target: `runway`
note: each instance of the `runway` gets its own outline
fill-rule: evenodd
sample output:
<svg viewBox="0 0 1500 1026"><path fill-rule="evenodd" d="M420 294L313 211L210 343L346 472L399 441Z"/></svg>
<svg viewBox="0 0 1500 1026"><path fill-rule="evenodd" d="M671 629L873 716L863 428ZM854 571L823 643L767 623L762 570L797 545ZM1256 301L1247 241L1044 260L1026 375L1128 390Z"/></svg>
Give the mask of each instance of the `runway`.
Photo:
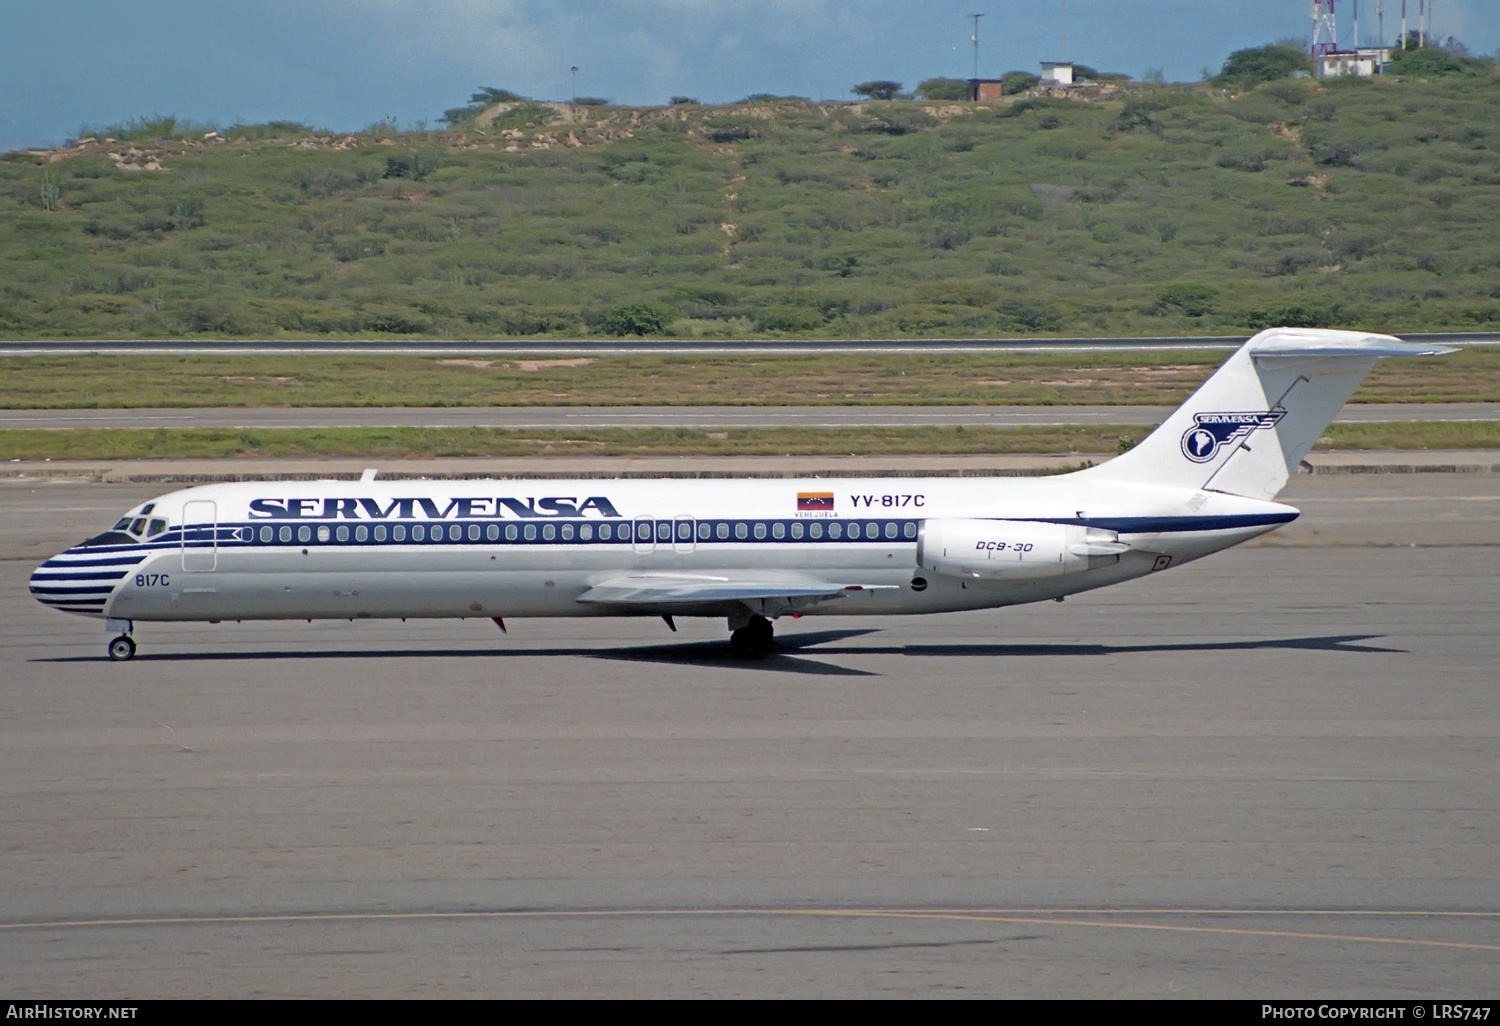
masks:
<svg viewBox="0 0 1500 1026"><path fill-rule="evenodd" d="M257 429L364 427L460 428L476 427L521 430L549 430L627 428L752 429L756 428L949 427L1071 426L1101 424L1155 426L1175 408L1162 406L975 406L516 407L258 408L169 408L0 411L0 429L107 429L212 428ZM1335 419L1336 423L1495 421L1500 418L1500 403L1348 404Z"/></svg>
<svg viewBox="0 0 1500 1026"><path fill-rule="evenodd" d="M1450 1000L1491 994L1500 975L1500 633L1500 475L1299 475L1282 495L1305 515L1260 542L1127 585L1040 606L922 618L781 620L779 654L759 664L728 659L722 622L594 621L437 622L137 626L142 655L127 665L104 661L102 625L37 605L24 586L34 564L163 486L0 479L0 699L0 982L9 994L150 997L604 996L1369 998Z"/></svg>

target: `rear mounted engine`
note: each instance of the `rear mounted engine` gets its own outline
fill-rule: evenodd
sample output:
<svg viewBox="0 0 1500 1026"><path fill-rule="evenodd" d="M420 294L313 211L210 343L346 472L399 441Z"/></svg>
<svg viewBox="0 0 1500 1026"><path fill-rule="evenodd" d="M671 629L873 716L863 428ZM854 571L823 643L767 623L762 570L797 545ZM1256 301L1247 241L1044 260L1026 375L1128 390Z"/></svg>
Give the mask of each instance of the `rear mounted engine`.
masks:
<svg viewBox="0 0 1500 1026"><path fill-rule="evenodd" d="M1081 572L1116 563L1129 546L1119 541L1117 532L1092 527L1012 520L945 519L925 521L919 533L917 560L922 569L942 575L970 578L1012 580L1040 579Z"/></svg>

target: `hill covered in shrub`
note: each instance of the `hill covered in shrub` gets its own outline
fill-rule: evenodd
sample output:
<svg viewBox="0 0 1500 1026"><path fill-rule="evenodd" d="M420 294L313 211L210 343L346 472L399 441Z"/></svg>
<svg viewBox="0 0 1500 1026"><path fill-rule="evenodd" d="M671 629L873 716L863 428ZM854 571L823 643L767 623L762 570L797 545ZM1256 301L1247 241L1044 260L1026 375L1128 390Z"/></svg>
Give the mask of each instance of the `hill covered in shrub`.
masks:
<svg viewBox="0 0 1500 1026"><path fill-rule="evenodd" d="M1403 331L1485 329L1500 326L1500 116L1500 79L1488 76L1325 81L1281 80L1241 89L1142 84L1087 90L1087 99L1020 97L991 105L893 100L850 104L789 100L637 109L507 101L448 131L327 134L289 123L207 132L176 122L138 122L55 151L6 153L0 165L0 334L11 337L323 336L550 337L611 334L847 337L1241 333L1279 322Z"/></svg>

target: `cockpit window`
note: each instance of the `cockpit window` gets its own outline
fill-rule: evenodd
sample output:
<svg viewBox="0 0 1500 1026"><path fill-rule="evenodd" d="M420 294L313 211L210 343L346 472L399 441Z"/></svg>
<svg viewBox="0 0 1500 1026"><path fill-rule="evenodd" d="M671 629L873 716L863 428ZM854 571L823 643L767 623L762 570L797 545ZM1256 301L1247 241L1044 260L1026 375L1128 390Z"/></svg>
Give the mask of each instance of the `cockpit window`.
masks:
<svg viewBox="0 0 1500 1026"><path fill-rule="evenodd" d="M166 518L149 518L145 516L155 505L149 504L135 514L120 518L110 530L87 540L84 545L110 545L135 543L147 537L154 537L165 532L168 525Z"/></svg>

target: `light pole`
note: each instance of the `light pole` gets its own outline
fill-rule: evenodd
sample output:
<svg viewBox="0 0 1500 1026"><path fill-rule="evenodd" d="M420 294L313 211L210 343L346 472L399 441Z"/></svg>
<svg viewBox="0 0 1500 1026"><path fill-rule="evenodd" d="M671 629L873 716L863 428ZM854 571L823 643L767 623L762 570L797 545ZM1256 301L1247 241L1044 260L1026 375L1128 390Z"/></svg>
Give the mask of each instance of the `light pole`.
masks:
<svg viewBox="0 0 1500 1026"><path fill-rule="evenodd" d="M978 79L979 60L978 57L978 25L979 19L984 15L977 13L969 15L974 24L971 37L971 41L973 45L974 59L974 78Z"/></svg>
<svg viewBox="0 0 1500 1026"><path fill-rule="evenodd" d="M572 78L572 102L576 107L577 99L577 74L579 70L578 66L571 66Z"/></svg>

